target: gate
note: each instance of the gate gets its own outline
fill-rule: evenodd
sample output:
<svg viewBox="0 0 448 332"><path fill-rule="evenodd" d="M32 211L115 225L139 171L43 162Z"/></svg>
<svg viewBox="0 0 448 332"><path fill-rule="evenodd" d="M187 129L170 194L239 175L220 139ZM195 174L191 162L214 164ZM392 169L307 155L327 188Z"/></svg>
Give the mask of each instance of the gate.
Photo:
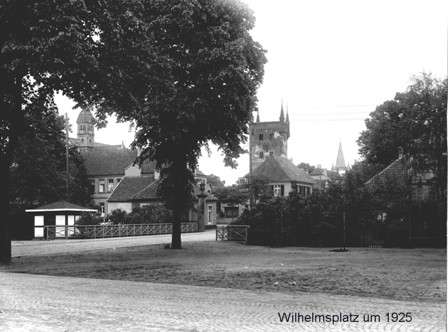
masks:
<svg viewBox="0 0 448 332"><path fill-rule="evenodd" d="M247 238L249 226L247 225L223 225L221 226L217 226L216 231L216 241L232 241L247 242Z"/></svg>

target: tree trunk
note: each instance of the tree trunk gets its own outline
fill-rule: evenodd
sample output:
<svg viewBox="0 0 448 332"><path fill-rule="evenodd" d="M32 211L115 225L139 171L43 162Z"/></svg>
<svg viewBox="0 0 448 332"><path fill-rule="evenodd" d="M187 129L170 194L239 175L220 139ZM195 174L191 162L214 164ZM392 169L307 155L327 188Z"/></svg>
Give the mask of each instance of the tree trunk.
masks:
<svg viewBox="0 0 448 332"><path fill-rule="evenodd" d="M1 120L6 130L2 134L7 136L7 143L2 148L0 159L0 183L1 187L0 194L0 264L11 264L11 231L10 208L10 195L9 172L13 157L17 147L19 137L23 130L23 126L24 114L22 110L22 79L23 75L5 75L0 72L2 79L0 86L0 96L5 99L8 96L12 97L12 102L7 103L3 100L0 101Z"/></svg>
<svg viewBox="0 0 448 332"><path fill-rule="evenodd" d="M0 265L11 264L11 225L9 213L9 178L8 173L9 166L6 161L2 160L0 163L0 182L2 187L0 191Z"/></svg>
<svg viewBox="0 0 448 332"><path fill-rule="evenodd" d="M181 249L181 229L182 215L179 210L175 208L173 212L172 231L172 238L171 249Z"/></svg>

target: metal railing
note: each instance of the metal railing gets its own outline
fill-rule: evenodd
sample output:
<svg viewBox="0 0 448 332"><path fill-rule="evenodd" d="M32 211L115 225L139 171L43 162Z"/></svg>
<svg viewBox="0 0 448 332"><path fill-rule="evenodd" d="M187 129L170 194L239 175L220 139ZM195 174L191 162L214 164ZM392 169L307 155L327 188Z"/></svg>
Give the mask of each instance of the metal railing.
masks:
<svg viewBox="0 0 448 332"><path fill-rule="evenodd" d="M44 226L44 235L47 240L52 239L85 238L89 239L100 238L123 237L144 236L162 234L172 234L172 223L161 223L159 224L137 224L105 225L86 225L64 226L58 226L50 225ZM181 223L181 232L184 233L198 232L198 224L194 222L190 223Z"/></svg>
<svg viewBox="0 0 448 332"><path fill-rule="evenodd" d="M250 227L247 225L220 225L222 226L217 226L216 233L216 241L236 241L247 242L248 230Z"/></svg>

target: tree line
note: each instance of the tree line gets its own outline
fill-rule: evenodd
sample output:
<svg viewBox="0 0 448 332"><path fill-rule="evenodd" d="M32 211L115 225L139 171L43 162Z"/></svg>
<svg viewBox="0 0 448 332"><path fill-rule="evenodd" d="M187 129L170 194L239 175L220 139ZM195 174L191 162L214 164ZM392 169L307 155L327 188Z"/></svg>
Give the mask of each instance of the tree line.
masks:
<svg viewBox="0 0 448 332"><path fill-rule="evenodd" d="M405 92L397 93L394 99L379 105L366 121L366 129L361 134L358 140L359 150L363 159L355 164L341 178L331 182L326 190L315 189L311 195L304 197L294 191L286 197L274 197L268 192L262 195L260 203L250 211L245 211L237 223L250 225L249 242L268 245L341 246L363 246L371 244L405 247L417 245L424 246L446 246L446 230L447 198L446 193L447 157L447 79L438 79L427 73L411 77L411 83ZM366 185L369 180L399 158L398 151L402 151L408 162L399 174L385 174L382 183L373 188ZM423 186L422 179L431 187L426 199L420 200L414 197L413 186ZM421 180L415 184L415 179Z"/></svg>

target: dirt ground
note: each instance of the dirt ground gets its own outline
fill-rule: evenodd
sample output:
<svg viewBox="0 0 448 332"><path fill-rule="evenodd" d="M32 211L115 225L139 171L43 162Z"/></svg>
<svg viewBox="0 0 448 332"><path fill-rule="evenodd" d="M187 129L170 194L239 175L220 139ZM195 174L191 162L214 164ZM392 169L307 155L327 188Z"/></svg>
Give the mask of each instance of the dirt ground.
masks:
<svg viewBox="0 0 448 332"><path fill-rule="evenodd" d="M179 250L164 249L162 245L147 246L48 256L29 256L15 259L13 265L6 267L0 267L1 271L106 279L116 279L149 282L193 285L252 290L263 292L318 292L406 300L417 300L433 302L446 302L447 264L446 250L436 249L385 249L351 248L346 252L333 252L328 248L273 248L247 245L229 242L197 242L183 244L183 249Z"/></svg>

